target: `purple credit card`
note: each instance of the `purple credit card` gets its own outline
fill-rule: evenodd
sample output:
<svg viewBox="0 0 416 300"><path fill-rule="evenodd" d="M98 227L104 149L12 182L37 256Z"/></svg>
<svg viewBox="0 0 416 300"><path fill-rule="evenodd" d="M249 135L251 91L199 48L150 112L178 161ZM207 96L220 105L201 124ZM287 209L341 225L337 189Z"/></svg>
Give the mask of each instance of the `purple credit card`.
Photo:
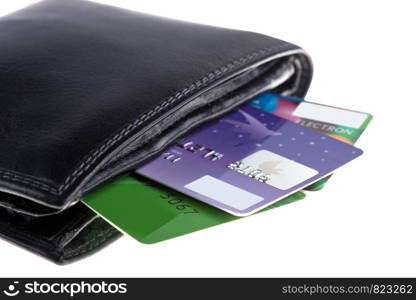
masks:
<svg viewBox="0 0 416 300"><path fill-rule="evenodd" d="M338 168L362 154L360 149L329 137L314 130L296 124L248 105L245 105L222 117L201 126L172 146L155 159L139 167L136 172L199 200L238 216L247 216L332 173Z"/></svg>

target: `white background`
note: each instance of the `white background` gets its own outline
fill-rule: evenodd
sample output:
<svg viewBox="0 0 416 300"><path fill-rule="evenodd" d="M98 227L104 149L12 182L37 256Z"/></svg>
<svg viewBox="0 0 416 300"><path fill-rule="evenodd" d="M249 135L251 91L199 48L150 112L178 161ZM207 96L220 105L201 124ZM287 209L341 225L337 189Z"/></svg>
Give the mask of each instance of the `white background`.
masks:
<svg viewBox="0 0 416 300"><path fill-rule="evenodd" d="M416 240L415 143L416 96L414 92L416 76L415 8L410 1L241 1L157 1L115 1L107 0L102 2L150 13L202 23L261 32L301 45L311 54L315 68L314 78L307 99L314 101L372 113L375 118L357 144L366 154L335 174L323 191L308 194L307 199L271 211L154 245L143 245L125 236L93 256L66 266L58 266L0 239L0 276L20 277L25 276L127 276L134 277L159 276L416 276ZM0 15L6 14L33 1L0 1Z"/></svg>

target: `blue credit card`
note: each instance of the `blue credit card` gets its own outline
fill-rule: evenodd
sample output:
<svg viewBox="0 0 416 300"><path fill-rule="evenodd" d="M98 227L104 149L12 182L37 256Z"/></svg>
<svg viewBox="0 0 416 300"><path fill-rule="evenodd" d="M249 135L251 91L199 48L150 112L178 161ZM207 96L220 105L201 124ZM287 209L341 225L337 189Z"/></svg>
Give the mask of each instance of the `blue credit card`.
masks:
<svg viewBox="0 0 416 300"><path fill-rule="evenodd" d="M269 113L260 110L249 105L245 105L221 118L215 120L201 126L166 150L161 155L139 167L136 172L201 201L238 216L246 216L274 203L333 172L340 167L362 154L362 150L327 136L312 129L304 127Z"/></svg>

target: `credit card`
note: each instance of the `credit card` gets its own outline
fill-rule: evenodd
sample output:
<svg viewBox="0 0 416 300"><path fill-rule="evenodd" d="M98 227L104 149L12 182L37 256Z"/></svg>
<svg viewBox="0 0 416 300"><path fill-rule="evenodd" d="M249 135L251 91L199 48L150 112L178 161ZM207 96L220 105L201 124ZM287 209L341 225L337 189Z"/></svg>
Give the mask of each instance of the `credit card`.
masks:
<svg viewBox="0 0 416 300"><path fill-rule="evenodd" d="M274 114L278 116L292 121L303 126L308 127L350 144L354 144L366 128L372 119L372 114L361 112L320 104L306 101L301 98L285 96L280 95L270 92L266 92L255 98L251 103L255 107ZM330 178L330 175L303 189L313 191L321 190Z"/></svg>
<svg viewBox="0 0 416 300"><path fill-rule="evenodd" d="M291 121L305 127L311 128L329 136L350 144L354 144L366 128L372 119L372 114L361 112L305 101L301 98L278 95L270 92L266 92L256 98L250 103L255 107Z"/></svg>
<svg viewBox="0 0 416 300"><path fill-rule="evenodd" d="M209 205L142 177L128 175L111 182L102 188L87 195L83 202L121 231L131 236L140 242L148 244L162 241L235 220L239 218ZM266 208L258 213L303 199L306 195L302 192L297 192Z"/></svg>
<svg viewBox="0 0 416 300"><path fill-rule="evenodd" d="M131 176L122 177L91 193L86 196L83 202L120 230L143 243L155 243L235 220L239 218L159 184L140 176ZM283 117L290 117L295 108L303 99L278 95L271 93L265 93L255 99L252 104ZM305 194L299 191L265 208L261 212L300 200L305 198Z"/></svg>
<svg viewBox="0 0 416 300"><path fill-rule="evenodd" d="M229 114L201 126L166 150L161 155L139 167L135 172L182 193L237 216L246 216L258 211L309 185L330 174L340 167L362 154L362 150L327 136L313 129L308 128L245 104Z"/></svg>

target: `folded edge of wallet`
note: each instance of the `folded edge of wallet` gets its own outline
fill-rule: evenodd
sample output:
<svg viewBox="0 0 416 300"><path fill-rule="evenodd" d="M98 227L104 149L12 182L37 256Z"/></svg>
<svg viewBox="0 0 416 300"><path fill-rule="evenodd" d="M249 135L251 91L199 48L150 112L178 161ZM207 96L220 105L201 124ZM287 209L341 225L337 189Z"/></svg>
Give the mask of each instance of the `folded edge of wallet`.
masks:
<svg viewBox="0 0 416 300"><path fill-rule="evenodd" d="M0 207L0 237L5 239L32 252L59 264L66 263L90 254L101 248L121 235L121 233L81 203L79 203L61 213L45 217L35 217L21 214L5 208Z"/></svg>

